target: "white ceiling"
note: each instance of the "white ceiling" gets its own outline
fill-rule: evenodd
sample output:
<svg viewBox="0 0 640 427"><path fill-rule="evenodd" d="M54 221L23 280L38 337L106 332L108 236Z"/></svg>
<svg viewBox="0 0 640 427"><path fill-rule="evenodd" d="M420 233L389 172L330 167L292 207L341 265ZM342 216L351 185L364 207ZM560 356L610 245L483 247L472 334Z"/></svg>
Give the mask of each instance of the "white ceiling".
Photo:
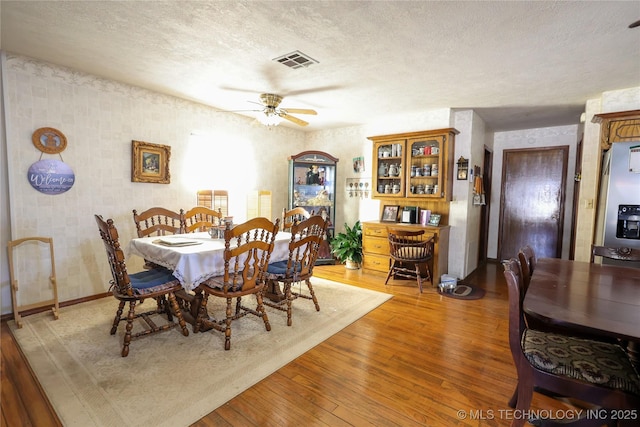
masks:
<svg viewBox="0 0 640 427"><path fill-rule="evenodd" d="M310 122L305 131L362 124L378 117L445 107L476 110L491 129L499 131L579 123L586 100L598 98L606 91L640 86L640 28L627 28L640 18L640 1L511 1L120 1L4 1L0 2L2 51L16 53L115 80L196 101L225 110L254 109L260 93L269 92L284 96L282 107L317 109L318 116L298 116ZM297 49L320 62L307 68L291 69L272 60Z"/></svg>

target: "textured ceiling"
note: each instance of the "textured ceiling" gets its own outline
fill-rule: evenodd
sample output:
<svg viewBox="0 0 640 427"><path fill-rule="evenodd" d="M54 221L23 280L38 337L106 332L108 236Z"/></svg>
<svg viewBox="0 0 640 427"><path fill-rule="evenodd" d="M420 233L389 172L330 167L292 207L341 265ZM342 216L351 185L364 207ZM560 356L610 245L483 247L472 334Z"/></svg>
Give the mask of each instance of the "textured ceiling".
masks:
<svg viewBox="0 0 640 427"><path fill-rule="evenodd" d="M316 109L318 116L298 116L310 122L305 131L354 125L392 114L415 113L426 109L445 107L476 110L491 129L499 131L578 123L586 101L600 96L605 91L640 86L640 28L628 29L629 24L640 19L640 1L593 1L585 2L551 1L520 2L464 1L167 1L1 1L1 49L123 82L200 102L225 110L254 109L260 93L269 92L284 96L281 107ZM320 62L314 66L293 70L271 60L298 49Z"/></svg>

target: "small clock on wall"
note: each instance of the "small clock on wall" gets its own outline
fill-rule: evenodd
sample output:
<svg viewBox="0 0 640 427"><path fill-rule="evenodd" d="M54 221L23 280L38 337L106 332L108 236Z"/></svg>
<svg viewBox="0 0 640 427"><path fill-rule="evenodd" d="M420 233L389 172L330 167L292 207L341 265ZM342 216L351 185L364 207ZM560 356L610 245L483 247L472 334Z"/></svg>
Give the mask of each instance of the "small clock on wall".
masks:
<svg viewBox="0 0 640 427"><path fill-rule="evenodd" d="M37 149L48 154L57 154L65 150L67 144L67 140L64 134L55 128L45 127L44 128L40 128L35 131L32 136L32 142Z"/></svg>

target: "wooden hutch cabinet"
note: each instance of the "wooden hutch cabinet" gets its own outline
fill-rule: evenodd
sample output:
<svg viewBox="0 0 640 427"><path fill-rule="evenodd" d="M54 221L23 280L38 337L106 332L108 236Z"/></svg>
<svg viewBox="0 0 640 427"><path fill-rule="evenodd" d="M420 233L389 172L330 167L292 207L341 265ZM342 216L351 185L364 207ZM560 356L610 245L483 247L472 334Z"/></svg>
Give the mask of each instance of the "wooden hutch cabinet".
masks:
<svg viewBox="0 0 640 427"><path fill-rule="evenodd" d="M459 132L452 128L437 130L368 137L373 143L373 198L389 198L400 197L451 200L454 138Z"/></svg>
<svg viewBox="0 0 640 427"><path fill-rule="evenodd" d="M363 222L363 268L387 273L390 266L389 246L387 238L389 228L424 229L427 234L435 236L433 264L430 268L434 285L439 283L440 276L448 272L449 233L451 228L448 224L449 206L452 196L454 157L454 138L459 132L453 128L368 137L373 142L372 159L372 198L381 200L381 211L385 205L399 206L401 211L404 207L425 209L442 216L439 226L424 225L413 223L370 221Z"/></svg>

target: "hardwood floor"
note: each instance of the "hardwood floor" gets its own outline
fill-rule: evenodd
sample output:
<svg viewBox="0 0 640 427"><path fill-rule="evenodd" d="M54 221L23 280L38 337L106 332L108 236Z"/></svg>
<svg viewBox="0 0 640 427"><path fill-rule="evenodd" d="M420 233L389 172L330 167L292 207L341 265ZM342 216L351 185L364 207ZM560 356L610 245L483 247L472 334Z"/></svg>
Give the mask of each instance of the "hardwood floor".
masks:
<svg viewBox="0 0 640 427"><path fill-rule="evenodd" d="M367 426L500 426L509 425L511 416L507 403L515 387L515 371L508 346L507 329L507 292L500 264L489 264L478 269L466 280L486 289L486 296L479 300L465 301L442 297L430 286L420 296L415 282L407 280L392 281L385 287L385 274L359 270L347 270L342 266L320 266L315 268L315 276L393 294L392 299L198 421L192 426ZM31 426L44 427L61 425L16 345L5 322L2 322L1 426ZM532 409L562 409L566 406L535 393Z"/></svg>

